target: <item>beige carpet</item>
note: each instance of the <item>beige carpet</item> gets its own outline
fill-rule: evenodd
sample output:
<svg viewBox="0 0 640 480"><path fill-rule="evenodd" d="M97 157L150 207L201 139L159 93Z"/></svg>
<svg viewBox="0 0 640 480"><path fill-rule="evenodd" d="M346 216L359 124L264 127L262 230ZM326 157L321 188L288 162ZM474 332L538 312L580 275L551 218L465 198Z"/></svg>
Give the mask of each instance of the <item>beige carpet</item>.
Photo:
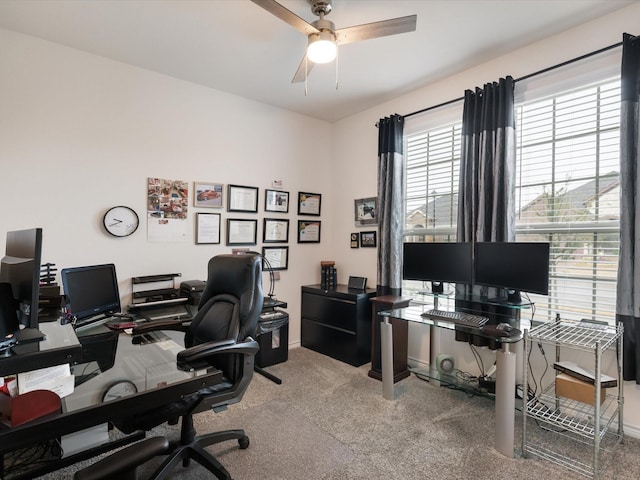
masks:
<svg viewBox="0 0 640 480"><path fill-rule="evenodd" d="M368 365L356 368L303 348L290 350L287 362L266 369L283 379L283 385L277 385L257 373L242 402L219 414L205 413L196 416L196 430L204 431L243 427L251 439L249 448L241 451L234 440L211 448L236 480L338 480L361 479L443 480L458 479L571 479L584 478L564 468L540 459L506 458L494 450L494 404L491 399L468 396L461 392L434 386L413 376L396 385L396 401L385 401L381 395L381 383L367 376ZM628 438L619 447L602 478L640 479L640 441ZM187 469L179 468L171 479L206 479L212 477L195 463ZM39 478L48 479L71 478L74 467ZM520 450L521 416L516 414L516 450ZM154 432L177 436L177 427L162 426ZM156 461L140 468L140 479L146 478ZM562 441L561 437L553 433L549 441ZM590 453L588 447L580 446L582 452Z"/></svg>

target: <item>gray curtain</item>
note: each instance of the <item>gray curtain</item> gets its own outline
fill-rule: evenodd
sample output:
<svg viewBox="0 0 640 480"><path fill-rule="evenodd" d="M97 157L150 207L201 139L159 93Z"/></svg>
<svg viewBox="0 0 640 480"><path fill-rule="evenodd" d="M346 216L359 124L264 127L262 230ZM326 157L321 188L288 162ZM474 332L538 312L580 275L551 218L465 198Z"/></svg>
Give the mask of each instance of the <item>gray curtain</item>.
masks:
<svg viewBox="0 0 640 480"><path fill-rule="evenodd" d="M400 295L402 280L403 182L403 139L404 117L396 114L390 117L381 119L378 124L378 187L377 212L379 228L379 234L377 268L377 295Z"/></svg>
<svg viewBox="0 0 640 480"><path fill-rule="evenodd" d="M462 128L462 137L457 226L457 241L462 242L513 241L515 237L515 209L514 198L516 145L515 138L514 83L510 76L495 83L486 84L483 88L465 92Z"/></svg>
<svg viewBox="0 0 640 480"><path fill-rule="evenodd" d="M640 236L640 173L638 167L640 156L638 145L640 133L639 108L640 98L640 38L624 33L623 42L621 77L620 165L620 242L617 287L616 319L624 325L623 355L623 380L634 380L640 385L640 278L640 258L637 254L640 250L638 243Z"/></svg>
<svg viewBox="0 0 640 480"><path fill-rule="evenodd" d="M485 84L483 88L465 92L462 127L462 136L457 225L457 242L513 241L515 237L515 202L514 198L516 154L514 97L514 82L511 76L497 82ZM458 285L456 291L456 298L469 298L473 296L496 296L498 292L487 287ZM455 339L459 341L468 341L479 346L490 344L485 338L457 331ZM458 307L477 309L468 301L456 300Z"/></svg>

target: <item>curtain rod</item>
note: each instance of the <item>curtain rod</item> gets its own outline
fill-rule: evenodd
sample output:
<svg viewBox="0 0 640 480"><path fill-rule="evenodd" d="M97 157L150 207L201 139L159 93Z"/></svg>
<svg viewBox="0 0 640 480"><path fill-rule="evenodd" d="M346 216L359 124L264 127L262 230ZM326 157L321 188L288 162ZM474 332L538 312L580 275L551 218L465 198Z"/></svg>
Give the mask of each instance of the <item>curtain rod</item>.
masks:
<svg viewBox="0 0 640 480"><path fill-rule="evenodd" d="M530 78L556 69L570 64L610 50L622 46L622 42L619 42L600 49L563 62L543 69L523 76L514 80L514 82L525 80ZM403 115L403 118L406 118L455 103L464 100L464 96L451 100L445 102Z"/></svg>

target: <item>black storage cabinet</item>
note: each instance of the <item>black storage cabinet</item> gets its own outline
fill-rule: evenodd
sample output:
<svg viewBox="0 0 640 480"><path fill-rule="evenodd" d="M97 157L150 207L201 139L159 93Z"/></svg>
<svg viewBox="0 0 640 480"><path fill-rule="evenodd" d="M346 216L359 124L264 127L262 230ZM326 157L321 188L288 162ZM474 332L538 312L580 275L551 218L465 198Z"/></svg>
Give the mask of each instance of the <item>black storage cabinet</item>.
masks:
<svg viewBox="0 0 640 480"><path fill-rule="evenodd" d="M371 307L370 300L375 294L375 289L350 289L345 285L338 285L335 289L325 290L319 285L302 286L301 345L355 366L360 366L371 361Z"/></svg>
<svg viewBox="0 0 640 480"><path fill-rule="evenodd" d="M259 321L256 335L256 339L260 348L255 357L255 363L258 367L262 368L288 361L288 339L289 317L285 312L279 311L282 315L281 317L273 320Z"/></svg>

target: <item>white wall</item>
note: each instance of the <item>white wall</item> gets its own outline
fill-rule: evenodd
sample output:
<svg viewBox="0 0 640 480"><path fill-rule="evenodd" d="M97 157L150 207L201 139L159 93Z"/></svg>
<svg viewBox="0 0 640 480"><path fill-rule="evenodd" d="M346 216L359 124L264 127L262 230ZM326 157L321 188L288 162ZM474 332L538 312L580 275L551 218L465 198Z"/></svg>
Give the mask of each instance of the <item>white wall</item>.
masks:
<svg viewBox="0 0 640 480"><path fill-rule="evenodd" d="M427 86L334 124L334 139L333 158L335 171L347 169L348 175L335 177L334 231L335 239L334 257L343 270L370 277L369 284L375 286L376 270L376 252L365 249L351 250L347 241L349 232L354 231L352 208L353 199L372 195L376 190L377 130L374 125L380 118L394 113L406 114L464 96L464 89L473 88L507 75L518 78L545 68L622 41L622 33L640 34L640 27L637 20L640 16L640 4L635 4L607 16L536 43L517 51ZM640 435L640 387L628 381L625 385L625 422L636 436ZM429 362L429 341L427 328L410 324L409 337L409 355L414 361ZM446 332L443 341L443 351L455 354L457 366L463 370L478 374L477 366L468 346L464 343L454 343ZM481 352L485 366L493 362L493 353L486 350ZM361 178L357 183L353 181L356 172Z"/></svg>
<svg viewBox="0 0 640 480"><path fill-rule="evenodd" d="M322 243L297 245L297 191L322 192L324 201L331 199L334 180L326 161L331 155L331 142L318 142L317 138L331 138L331 124L20 34L0 29L0 189L5 205L0 220L0 231L37 227L44 229L43 262L54 262L59 268L115 262L124 304L130 303L131 276L181 272L184 279L205 279L207 260L215 254L230 252L231 247L220 245L194 245L195 212L222 212L223 226L226 218L258 218L258 245L254 249L261 249L264 191L274 179L282 180L291 200L289 213L267 215L289 219L289 270L283 271L275 290L277 296L289 302L291 343L300 342L300 285L319 282L319 262L331 252L332 224L328 200L322 210ZM189 181L191 197L194 180L260 187L259 214L231 214L219 209L193 208L190 200L188 243L179 244L148 243L146 235L146 183L148 176ZM142 219L141 228L130 238L113 238L104 232L101 221L106 208L120 204L132 206ZM4 252L4 232L0 237L0 250ZM265 290L270 285L265 275Z"/></svg>

